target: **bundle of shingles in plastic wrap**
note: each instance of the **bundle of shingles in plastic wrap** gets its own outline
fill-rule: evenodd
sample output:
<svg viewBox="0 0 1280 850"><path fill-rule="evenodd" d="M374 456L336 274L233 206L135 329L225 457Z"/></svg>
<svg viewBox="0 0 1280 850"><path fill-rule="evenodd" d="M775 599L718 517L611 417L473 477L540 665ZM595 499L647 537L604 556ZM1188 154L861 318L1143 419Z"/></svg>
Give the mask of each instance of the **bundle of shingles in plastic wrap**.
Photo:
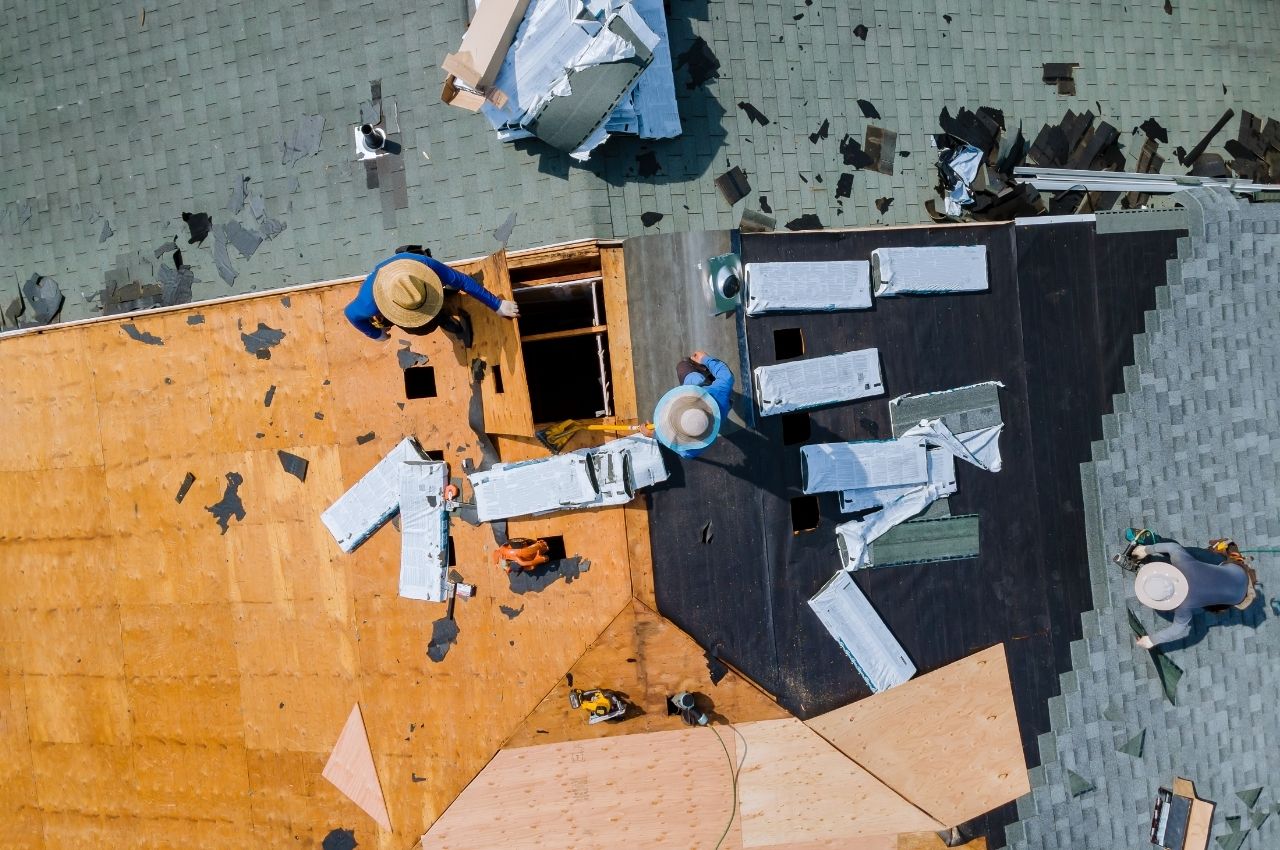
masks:
<svg viewBox="0 0 1280 850"><path fill-rule="evenodd" d="M458 53L452 54L442 63L450 75L443 94L444 101L482 112L503 142L536 137L582 161L612 133L626 133L649 139L676 137L681 133L663 3L660 0L484 0Z"/></svg>
<svg viewBox="0 0 1280 850"><path fill-rule="evenodd" d="M876 543L957 490L956 459L993 473L1002 467L999 438L1002 428L997 382L986 382L939 392L901 396L888 403L894 439L811 444L801 448L801 474L804 494L838 492L841 512L853 517L835 528L841 569L808 603L874 693L900 684L915 676L915 666L850 573L895 562L873 554ZM867 309L872 307L872 280L877 298L983 292L989 289L986 250L982 245L875 249L868 261L752 263L746 265L745 312L748 317L772 314ZM878 349L872 348L755 367L752 382L761 415L775 415L880 396L885 392ZM949 512L934 524L955 524L976 542L976 517L950 517ZM954 550L930 558L959 557ZM963 556L976 555L976 545Z"/></svg>

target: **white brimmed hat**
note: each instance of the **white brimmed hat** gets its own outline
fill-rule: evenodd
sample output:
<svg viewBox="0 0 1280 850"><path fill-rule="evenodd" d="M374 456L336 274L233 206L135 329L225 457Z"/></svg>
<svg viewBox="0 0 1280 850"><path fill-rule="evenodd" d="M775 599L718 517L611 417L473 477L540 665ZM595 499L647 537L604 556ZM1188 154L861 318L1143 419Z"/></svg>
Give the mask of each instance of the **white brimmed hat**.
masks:
<svg viewBox="0 0 1280 850"><path fill-rule="evenodd" d="M1170 563L1160 562L1151 562L1142 566L1135 578L1135 594L1141 603L1154 610L1165 611L1176 609L1188 597L1189 586L1184 574Z"/></svg>
<svg viewBox="0 0 1280 850"><path fill-rule="evenodd" d="M692 385L683 385L670 390L659 400L654 413L654 423L655 435L660 442L674 450L689 450L703 448L710 444L717 436L720 424L720 411L715 401L705 389Z"/></svg>
<svg viewBox="0 0 1280 850"><path fill-rule="evenodd" d="M443 286L439 277L429 266L416 260L399 259L388 263L378 270L373 286L374 300L380 313L395 325L406 328L415 328L428 324L439 312L443 304Z"/></svg>

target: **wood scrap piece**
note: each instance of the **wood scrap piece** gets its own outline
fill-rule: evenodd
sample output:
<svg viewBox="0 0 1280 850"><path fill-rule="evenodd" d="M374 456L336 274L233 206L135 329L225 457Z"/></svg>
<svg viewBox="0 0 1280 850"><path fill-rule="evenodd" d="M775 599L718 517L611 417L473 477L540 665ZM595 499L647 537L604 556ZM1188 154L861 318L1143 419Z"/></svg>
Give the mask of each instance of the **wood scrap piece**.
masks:
<svg viewBox="0 0 1280 850"><path fill-rule="evenodd" d="M391 831L391 826L359 704L355 703L321 775L370 816L384 829Z"/></svg>
<svg viewBox="0 0 1280 850"><path fill-rule="evenodd" d="M897 833L941 830L943 826L797 720L789 718L744 724L737 727L745 742L745 758L739 778L743 848L826 842L850 842L887 836L886 847L895 847ZM877 845L857 843L858 847Z"/></svg>
<svg viewBox="0 0 1280 850"><path fill-rule="evenodd" d="M702 727L501 750L422 837L422 847L456 850L539 850L550 847L619 847L667 850L714 847L733 815L733 765L737 764L739 747L730 729ZM735 817L725 846L739 847ZM504 816L494 817L496 800Z"/></svg>
<svg viewBox="0 0 1280 850"><path fill-rule="evenodd" d="M997 645L874 696L809 720L807 725L908 800L948 826L963 823L1030 791L1004 648Z"/></svg>

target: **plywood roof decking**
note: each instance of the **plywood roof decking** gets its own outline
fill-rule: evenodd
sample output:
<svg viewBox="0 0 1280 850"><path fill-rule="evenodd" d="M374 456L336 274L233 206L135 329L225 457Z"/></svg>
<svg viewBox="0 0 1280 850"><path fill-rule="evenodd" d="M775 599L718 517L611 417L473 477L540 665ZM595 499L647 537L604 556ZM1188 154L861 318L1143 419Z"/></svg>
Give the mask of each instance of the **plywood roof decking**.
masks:
<svg viewBox="0 0 1280 850"><path fill-rule="evenodd" d="M683 632L642 603L632 599L568 672L576 689L603 687L624 693L635 707L625 722L588 725L582 712L568 708L569 679L562 678L507 742L508 748L610 736L685 728L680 716L666 714L666 697L684 690L701 694L712 703L708 711L719 720L733 723L788 717L787 713L755 686L730 670L717 684L712 684L702 649Z"/></svg>
<svg viewBox="0 0 1280 850"><path fill-rule="evenodd" d="M341 554L317 517L405 434L416 434L424 448L444 451L456 478L463 458L480 459L465 413L471 391L469 362L443 333L374 343L352 330L340 314L355 288L346 284L0 339L9 404L0 409L0 490L20 497L0 500L0 557L5 579L0 614L0 803L12 843L28 847L115 843L124 846L277 846L321 839L332 827L354 828L361 847L400 847L441 813L631 597L628 533L621 509L545 518L536 527L563 536L567 551L591 560L590 571L539 593L514 594L492 560L493 532L453 520L457 569L480 588L478 597L457 602L460 638L441 664L430 663L423 651L443 606L396 597L399 537L387 526L349 557ZM321 778L321 770L353 703L359 701L396 836L380 835L362 813ZM436 368L438 398L406 401L396 352L403 340ZM246 515L222 533L207 507L221 500L234 471ZM241 336L262 324L285 333L265 358L247 352ZM286 449L311 462L305 484L283 471L275 450ZM140 343L121 330L125 321L164 344ZM181 505L173 498L187 471L197 478ZM498 605L523 610L510 620Z"/></svg>
<svg viewBox="0 0 1280 850"><path fill-rule="evenodd" d="M808 726L929 814L950 826L966 822L1030 792L1003 644L999 644L867 699L850 704L807 721Z"/></svg>

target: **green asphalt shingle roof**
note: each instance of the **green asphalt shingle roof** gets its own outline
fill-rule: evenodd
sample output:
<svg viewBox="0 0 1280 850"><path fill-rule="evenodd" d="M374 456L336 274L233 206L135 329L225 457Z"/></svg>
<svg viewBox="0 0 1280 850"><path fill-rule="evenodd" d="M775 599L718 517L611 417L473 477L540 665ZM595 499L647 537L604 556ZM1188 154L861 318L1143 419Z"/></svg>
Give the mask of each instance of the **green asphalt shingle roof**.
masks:
<svg viewBox="0 0 1280 850"><path fill-rule="evenodd" d="M720 62L719 78L689 89L687 68L676 69L684 136L665 142L614 139L584 167L537 143L500 144L482 117L439 103L440 61L463 34L463 2L386 5L368 0L312 0L271 9L243 0L84 4L75 0L0 0L5 25L0 34L0 250L12 271L0 281L0 307L34 271L57 278L67 296L64 318L96 314L95 296L112 268L154 275L154 249L182 230L182 211L205 211L222 223L233 183L243 174L286 230L246 260L231 252L239 276L233 288L221 282L213 263L212 240L184 254L197 273L196 299L361 273L395 244L423 242L445 260L477 255L497 247L491 232L514 210L520 214L509 245L523 247L581 237L735 226L744 206L761 207L764 196L780 223L811 213L828 225L920 222L935 178L929 135L942 107L994 105L1033 131L1069 108L1097 110L1124 132L1153 115L1169 129L1172 145L1191 147L1227 105L1279 116L1274 74L1280 5L1264 0L1177 0L1168 16L1160 0L1061 2L1055 0L964 0L941 7L932 0L730 2L672 1L669 22L674 55L703 37ZM395 187L367 188L363 166L352 161L351 131L375 79L399 108L408 208L384 216L381 195ZM861 141L867 124L854 100L869 99L883 117L875 123L899 133L895 175L858 171L841 216L834 191L844 168L838 146L846 132ZM290 166L283 164L283 142L311 114L325 117L320 151ZM755 192L731 209L714 189L713 178L735 163L745 170ZM1076 97L1064 97L1040 80L1044 61L1078 61ZM636 157L652 150L662 172L638 178ZM751 103L771 121L754 125L737 103ZM879 196L896 200L882 217L872 203ZM647 232L640 218L645 211L664 215ZM809 140L826 119L831 123L826 139ZM870 29L864 43L852 34L859 23ZM115 233L102 243L103 217Z"/></svg>

